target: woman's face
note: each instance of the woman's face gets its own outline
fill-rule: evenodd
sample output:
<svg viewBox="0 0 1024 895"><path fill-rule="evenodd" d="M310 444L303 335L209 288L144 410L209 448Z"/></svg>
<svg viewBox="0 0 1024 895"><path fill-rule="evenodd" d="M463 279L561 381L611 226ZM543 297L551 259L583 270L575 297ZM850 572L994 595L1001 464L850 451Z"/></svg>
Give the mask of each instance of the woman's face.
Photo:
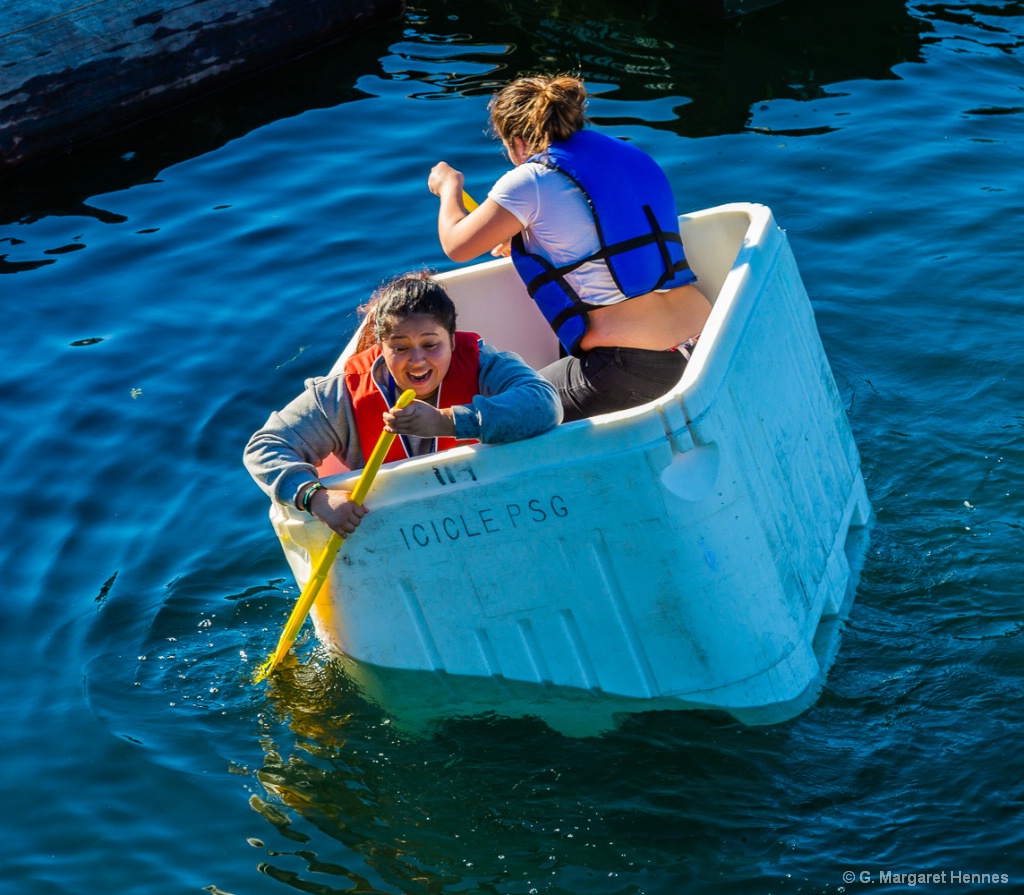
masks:
<svg viewBox="0 0 1024 895"><path fill-rule="evenodd" d="M427 314L416 314L402 319L390 329L381 342L382 353L386 364L400 390L413 389L418 399L428 399L434 395L448 371L452 359L453 341L448 331L434 318Z"/></svg>

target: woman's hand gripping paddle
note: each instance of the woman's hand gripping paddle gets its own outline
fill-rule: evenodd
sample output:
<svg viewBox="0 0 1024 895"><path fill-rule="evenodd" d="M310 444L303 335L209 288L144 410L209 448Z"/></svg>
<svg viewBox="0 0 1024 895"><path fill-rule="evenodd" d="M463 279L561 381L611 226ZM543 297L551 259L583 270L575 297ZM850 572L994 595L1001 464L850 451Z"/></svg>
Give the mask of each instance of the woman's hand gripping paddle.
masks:
<svg viewBox="0 0 1024 895"><path fill-rule="evenodd" d="M333 531L326 547L314 568L302 592L280 637L275 651L254 675L254 683L259 683L271 674L276 666L289 650L304 622L345 539ZM351 499L361 506L384 459L395 437L393 433L383 431L363 470L352 493ZM408 406L415 398L415 392L408 388L399 398L395 406L400 409Z"/></svg>

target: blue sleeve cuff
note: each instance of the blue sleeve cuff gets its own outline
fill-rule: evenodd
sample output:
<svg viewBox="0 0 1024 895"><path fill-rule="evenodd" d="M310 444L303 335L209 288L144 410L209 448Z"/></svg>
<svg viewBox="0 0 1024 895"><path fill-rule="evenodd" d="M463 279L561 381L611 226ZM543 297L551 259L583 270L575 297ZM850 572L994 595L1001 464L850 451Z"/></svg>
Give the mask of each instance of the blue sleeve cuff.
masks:
<svg viewBox="0 0 1024 895"><path fill-rule="evenodd" d="M455 405L451 408L455 425L455 437L460 440L481 438L482 424L478 411L471 405Z"/></svg>

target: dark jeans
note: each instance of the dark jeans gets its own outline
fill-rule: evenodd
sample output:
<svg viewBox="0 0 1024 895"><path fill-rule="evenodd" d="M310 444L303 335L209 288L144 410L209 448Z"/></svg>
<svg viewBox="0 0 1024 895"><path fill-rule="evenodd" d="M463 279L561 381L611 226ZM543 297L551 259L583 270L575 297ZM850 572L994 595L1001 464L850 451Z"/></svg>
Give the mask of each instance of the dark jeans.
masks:
<svg viewBox="0 0 1024 895"><path fill-rule="evenodd" d="M600 347L585 353L581 358L565 357L540 370L541 375L555 386L562 401L565 422L638 406L662 396L679 382L688 361L678 351L655 351L641 349Z"/></svg>

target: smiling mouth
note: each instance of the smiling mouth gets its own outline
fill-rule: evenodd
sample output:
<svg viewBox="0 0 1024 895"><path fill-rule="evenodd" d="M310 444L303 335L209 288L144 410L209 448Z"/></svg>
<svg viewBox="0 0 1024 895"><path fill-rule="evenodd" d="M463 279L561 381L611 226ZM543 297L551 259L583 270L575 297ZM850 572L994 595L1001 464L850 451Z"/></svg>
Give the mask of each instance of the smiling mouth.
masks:
<svg viewBox="0 0 1024 895"><path fill-rule="evenodd" d="M428 370L420 374L408 373L409 378L413 383L422 384L430 379L432 371Z"/></svg>

